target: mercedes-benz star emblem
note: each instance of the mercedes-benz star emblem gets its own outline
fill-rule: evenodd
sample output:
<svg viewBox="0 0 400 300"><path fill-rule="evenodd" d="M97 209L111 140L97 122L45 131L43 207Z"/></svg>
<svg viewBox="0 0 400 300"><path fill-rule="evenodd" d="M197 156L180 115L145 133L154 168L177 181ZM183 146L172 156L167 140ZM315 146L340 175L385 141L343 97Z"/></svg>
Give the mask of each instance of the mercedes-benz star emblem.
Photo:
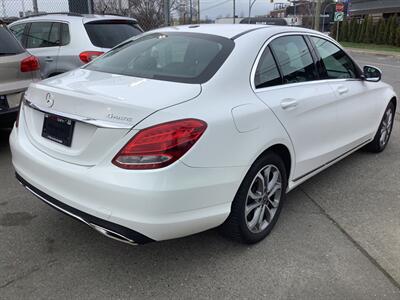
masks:
<svg viewBox="0 0 400 300"><path fill-rule="evenodd" d="M47 93L46 97L46 101L45 103L47 107L51 108L54 104L54 98L52 94L51 93Z"/></svg>

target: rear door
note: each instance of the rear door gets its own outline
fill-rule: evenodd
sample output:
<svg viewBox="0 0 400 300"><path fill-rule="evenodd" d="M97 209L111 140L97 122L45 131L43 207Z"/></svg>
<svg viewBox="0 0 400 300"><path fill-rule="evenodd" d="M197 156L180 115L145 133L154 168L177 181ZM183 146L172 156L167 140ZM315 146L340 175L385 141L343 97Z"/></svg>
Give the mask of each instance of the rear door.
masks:
<svg viewBox="0 0 400 300"><path fill-rule="evenodd" d="M41 67L41 74L43 78L46 78L57 73L57 63L60 47L61 40L61 36L60 32L61 28L60 23L54 22L40 21L42 22L35 22L31 23L27 31L26 47L30 53L34 55L39 59Z"/></svg>
<svg viewBox="0 0 400 300"><path fill-rule="evenodd" d="M318 73L308 44L302 35L286 35L274 39L265 49L256 71L254 84L256 93L263 102L270 107L288 132L294 146L296 158L296 164L294 179L298 179L317 169L337 156L335 140L338 135L337 129L336 98L332 91L328 82L319 81Z"/></svg>

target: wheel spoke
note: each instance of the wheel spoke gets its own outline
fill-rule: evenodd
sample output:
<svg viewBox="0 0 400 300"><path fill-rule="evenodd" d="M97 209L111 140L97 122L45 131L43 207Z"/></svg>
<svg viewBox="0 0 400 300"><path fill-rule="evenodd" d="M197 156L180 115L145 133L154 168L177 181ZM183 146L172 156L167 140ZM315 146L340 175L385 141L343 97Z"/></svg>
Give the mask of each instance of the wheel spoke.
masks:
<svg viewBox="0 0 400 300"><path fill-rule="evenodd" d="M256 202L247 206L246 205L245 217L246 215L246 219L248 215L255 209L261 206L263 204L259 202Z"/></svg>
<svg viewBox="0 0 400 300"><path fill-rule="evenodd" d="M264 204L261 208L261 210L258 221L259 226L261 227L261 225L263 222L264 217L265 213L266 205Z"/></svg>
<svg viewBox="0 0 400 300"><path fill-rule="evenodd" d="M276 192L280 190L281 188L281 183L279 182L277 182L273 188L272 188L268 194L268 197L269 199L276 194Z"/></svg>
<svg viewBox="0 0 400 300"><path fill-rule="evenodd" d="M255 211L252 219L248 224L249 229L254 229L254 228L258 223L259 217L260 219L260 214L262 209L260 205Z"/></svg>
<svg viewBox="0 0 400 300"><path fill-rule="evenodd" d="M257 190L255 194L253 191L249 190L248 195L250 198L257 201L263 198L264 194L258 191Z"/></svg>
<svg viewBox="0 0 400 300"><path fill-rule="evenodd" d="M273 189L277 182L279 178L279 174L278 171L274 171L273 174L272 179L268 182L268 186L267 191L269 192Z"/></svg>

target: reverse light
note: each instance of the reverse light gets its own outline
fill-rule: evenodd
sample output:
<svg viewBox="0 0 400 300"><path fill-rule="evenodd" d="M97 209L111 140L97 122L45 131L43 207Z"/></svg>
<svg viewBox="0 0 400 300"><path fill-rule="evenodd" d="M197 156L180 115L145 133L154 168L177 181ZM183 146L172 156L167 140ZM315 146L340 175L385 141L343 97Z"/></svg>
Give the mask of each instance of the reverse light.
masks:
<svg viewBox="0 0 400 300"><path fill-rule="evenodd" d="M207 128L207 124L203 121L195 119L183 119L153 126L140 131L126 144L114 158L112 163L120 168L129 169L155 169L165 167L171 164L183 156L199 139Z"/></svg>
<svg viewBox="0 0 400 300"><path fill-rule="evenodd" d="M104 52L96 51L85 51L81 53L80 53L79 57L82 62L87 63L88 63L98 57L105 53Z"/></svg>
<svg viewBox="0 0 400 300"><path fill-rule="evenodd" d="M34 56L29 56L21 61L20 66L20 71L23 72L29 72L36 71L40 69L40 64L38 59Z"/></svg>

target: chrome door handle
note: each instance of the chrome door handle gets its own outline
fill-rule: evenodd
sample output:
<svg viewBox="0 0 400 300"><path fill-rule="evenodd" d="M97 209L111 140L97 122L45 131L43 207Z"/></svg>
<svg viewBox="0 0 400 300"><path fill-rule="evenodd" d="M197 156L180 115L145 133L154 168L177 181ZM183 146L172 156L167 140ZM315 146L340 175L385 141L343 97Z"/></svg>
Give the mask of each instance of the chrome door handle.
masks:
<svg viewBox="0 0 400 300"><path fill-rule="evenodd" d="M55 60L51 57L46 57L45 61L48 62L52 62Z"/></svg>
<svg viewBox="0 0 400 300"><path fill-rule="evenodd" d="M283 101L282 99L281 105L282 109L286 109L293 108L297 107L298 103L297 100L293 99L284 99Z"/></svg>
<svg viewBox="0 0 400 300"><path fill-rule="evenodd" d="M343 86L342 87L338 87L338 88L337 90L340 95L346 94L349 90L349 89Z"/></svg>

